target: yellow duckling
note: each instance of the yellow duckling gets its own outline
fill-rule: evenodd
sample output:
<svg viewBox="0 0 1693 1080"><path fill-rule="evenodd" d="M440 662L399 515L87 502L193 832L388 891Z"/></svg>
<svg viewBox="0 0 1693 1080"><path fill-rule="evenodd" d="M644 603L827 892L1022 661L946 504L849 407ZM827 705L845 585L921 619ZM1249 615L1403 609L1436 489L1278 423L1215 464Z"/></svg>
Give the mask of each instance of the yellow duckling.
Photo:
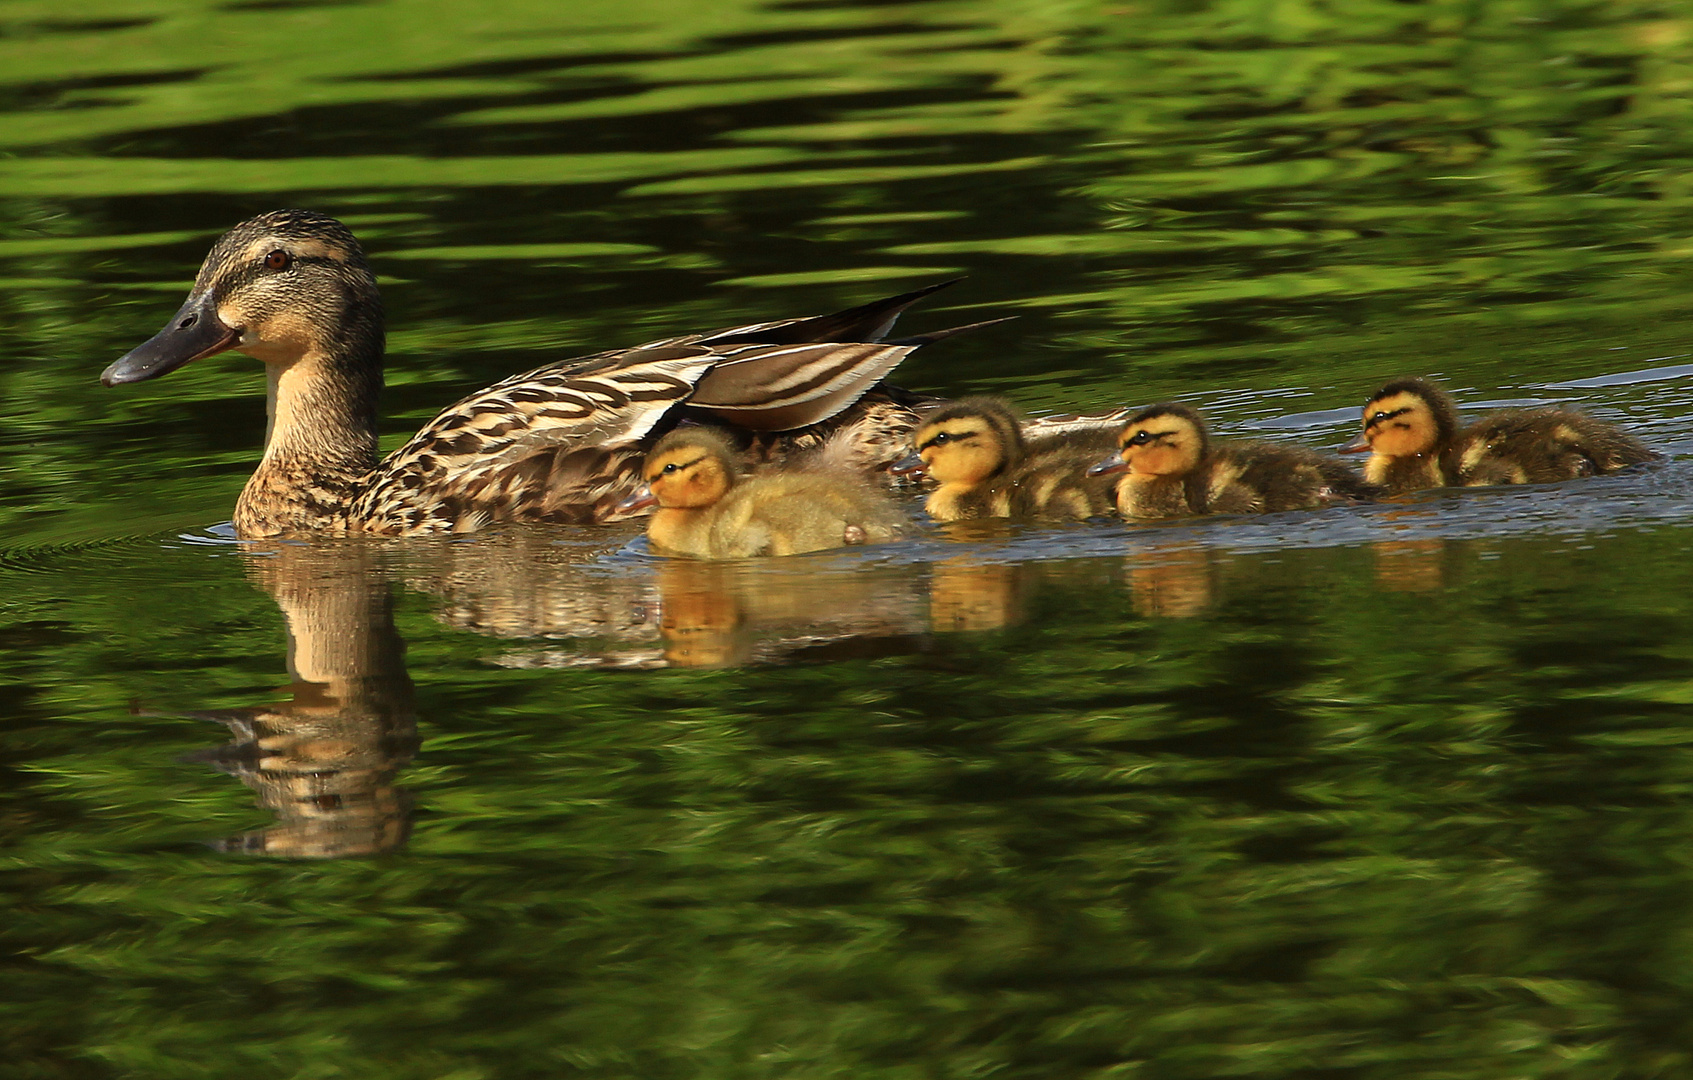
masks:
<svg viewBox="0 0 1693 1080"><path fill-rule="evenodd" d="M897 474L927 473L940 485L928 496L925 506L930 515L941 522L998 517L1046 517L1083 519L1110 513L1116 480L1086 475L1086 467L1109 443L1109 430L1071 431L1034 440L1027 440L1014 413L1003 399L982 397L965 399L931 413L912 440L916 451L890 467Z"/></svg>
<svg viewBox="0 0 1693 1080"><path fill-rule="evenodd" d="M1605 473L1651 460L1655 455L1640 442L1614 426L1573 410L1547 408L1506 410L1490 414L1460 430L1455 403L1441 387L1426 379L1405 379L1385 384L1364 404L1362 439L1346 450L1371 453L1364 470L1366 478L1394 494L1435 487L1552 482Z"/></svg>
<svg viewBox="0 0 1693 1080"><path fill-rule="evenodd" d="M1373 497L1377 490L1339 461L1301 447L1256 442L1213 444L1201 415L1185 405L1169 403L1150 406L1130 418L1118 437L1118 453L1092 467L1090 474L1128 473L1117 489L1117 509L1129 518L1161 518L1194 514L1245 514L1307 509Z"/></svg>
<svg viewBox="0 0 1693 1080"><path fill-rule="evenodd" d="M657 442L645 458L641 472L645 485L617 507L621 513L656 506L647 528L650 542L665 553L716 559L795 554L892 539L902 532L905 520L887 498L846 474L771 471L745 478L737 477L735 463L740 456L729 440L713 429L692 426L676 429Z"/></svg>

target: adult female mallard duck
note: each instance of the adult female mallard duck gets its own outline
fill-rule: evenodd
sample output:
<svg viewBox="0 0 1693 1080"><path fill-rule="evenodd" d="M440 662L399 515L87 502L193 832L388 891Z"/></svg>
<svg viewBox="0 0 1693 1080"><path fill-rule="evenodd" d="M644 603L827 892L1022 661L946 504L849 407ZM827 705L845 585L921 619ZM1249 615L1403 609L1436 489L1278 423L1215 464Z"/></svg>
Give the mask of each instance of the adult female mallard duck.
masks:
<svg viewBox="0 0 1693 1080"><path fill-rule="evenodd" d="M886 497L851 475L814 472L766 471L744 479L736 475L738 454L723 434L706 427L679 427L657 441L642 463L645 485L621 504L625 511L657 505L648 525L649 541L663 552L715 559L795 554L892 539L901 532L905 520Z"/></svg>
<svg viewBox="0 0 1693 1080"><path fill-rule="evenodd" d="M1366 478L1394 494L1436 487L1552 482L1611 472L1655 457L1641 442L1612 425L1570 409L1509 409L1486 415L1468 428L1460 428L1456 406L1447 391L1427 379L1414 378L1390 382L1374 393L1364 406L1362 439L1345 450L1371 453L1364 470Z"/></svg>
<svg viewBox="0 0 1693 1080"><path fill-rule="evenodd" d="M229 230L209 252L186 302L161 332L109 366L101 376L107 386L153 379L200 358L234 348L266 363L270 420L262 460L238 499L233 521L241 537L358 532L391 535L467 531L498 520L566 522L601 521L633 488L646 443L687 414L770 434L780 449L804 450L828 439L853 443L842 457L860 456L878 467L893 457L878 445L902 443L918 417L905 397L871 389L912 350L961 329L883 341L901 310L939 285L825 316L741 326L557 362L499 382L450 406L380 464L376 459L376 399L382 383L383 315L376 282L352 233L336 219L298 209L262 214Z"/></svg>
<svg viewBox="0 0 1693 1080"><path fill-rule="evenodd" d="M1030 438L1004 399L976 396L938 409L929 415L913 438L914 452L889 468L898 475L925 473L940 485L927 498L925 507L932 517L943 522L999 517L1039 517L1084 519L1111 512L1116 479L1086 475L1086 467L1111 445L1108 427L1056 424L1051 435Z"/></svg>
<svg viewBox="0 0 1693 1080"><path fill-rule="evenodd" d="M1128 472L1117 488L1117 508L1126 518L1161 518L1186 515L1263 513L1312 508L1373 497L1378 491L1339 461L1304 448L1263 442L1213 443L1200 413L1182 404L1167 403L1150 406L1131 417L1119 433L1117 453L1088 469L1094 475Z"/></svg>

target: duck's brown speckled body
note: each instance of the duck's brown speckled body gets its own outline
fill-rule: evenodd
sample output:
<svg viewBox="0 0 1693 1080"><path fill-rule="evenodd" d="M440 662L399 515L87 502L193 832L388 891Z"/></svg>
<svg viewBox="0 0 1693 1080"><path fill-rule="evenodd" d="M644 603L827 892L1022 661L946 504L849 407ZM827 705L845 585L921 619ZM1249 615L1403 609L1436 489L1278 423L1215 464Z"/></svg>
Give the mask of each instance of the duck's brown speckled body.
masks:
<svg viewBox="0 0 1693 1080"><path fill-rule="evenodd" d="M1373 394L1363 409L1363 438L1351 450L1371 452L1365 466L1365 477L1394 494L1438 487L1553 482L1606 473L1651 460L1654 454L1641 442L1612 425L1570 409L1510 409L1490 414L1461 429L1453 399L1437 384L1421 378L1392 381Z"/></svg>
<svg viewBox="0 0 1693 1080"><path fill-rule="evenodd" d="M925 507L934 519L944 522L1004 517L1083 519L1111 513L1116 478L1087 475L1086 467L1111 445L1111 428L1093 421L1023 426L1004 399L978 396L938 408L927 417L912 439L915 452L892 467L898 472L925 472L939 485L927 498Z"/></svg>
<svg viewBox="0 0 1693 1080"><path fill-rule="evenodd" d="M627 507L657 505L648 527L649 540L660 552L712 559L789 555L894 539L906 522L885 495L849 473L767 471L745 478L738 475L736 449L716 430L691 426L676 429L660 439L646 457L641 470L647 485L624 501Z"/></svg>
<svg viewBox="0 0 1693 1080"><path fill-rule="evenodd" d="M1095 474L1126 473L1117 489L1117 508L1125 518L1150 519L1191 515L1265 513L1314 508L1373 497L1378 491L1341 462L1305 448L1261 442L1214 443L1200 414L1185 405L1166 403L1146 408L1130 418L1118 436L1118 453L1092 467Z"/></svg>
<svg viewBox="0 0 1693 1080"><path fill-rule="evenodd" d="M689 415L762 433L761 454L778 460L816 453L878 469L893 459L919 417L914 400L876 384L909 353L952 331L882 341L902 309L940 285L831 315L742 326L554 363L502 381L455 403L379 464L376 458L376 408L384 343L382 308L374 279L356 239L338 220L314 213L288 209L261 215L230 230L212 247L187 301L163 331L109 367L101 378L108 385L152 379L195 359L233 348L265 361L269 378L270 424L263 458L238 500L233 520L241 537L361 532L388 535L467 531L495 521L583 522L601 520L637 486L640 461L653 438Z"/></svg>

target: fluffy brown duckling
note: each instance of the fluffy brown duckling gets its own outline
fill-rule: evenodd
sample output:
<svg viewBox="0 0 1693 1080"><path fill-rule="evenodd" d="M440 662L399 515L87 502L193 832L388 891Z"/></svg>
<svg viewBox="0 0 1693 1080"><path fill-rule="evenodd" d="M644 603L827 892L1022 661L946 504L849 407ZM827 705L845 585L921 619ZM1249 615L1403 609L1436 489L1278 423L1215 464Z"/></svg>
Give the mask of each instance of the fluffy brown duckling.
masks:
<svg viewBox="0 0 1693 1080"><path fill-rule="evenodd" d="M1004 400L990 397L967 398L930 414L913 439L914 452L891 467L896 474L926 473L939 484L924 504L931 517L944 522L999 517L1038 517L1084 519L1112 512L1115 478L1086 475L1086 467L1109 443L1109 430L1073 431L1034 440L1026 439L1016 416Z"/></svg>
<svg viewBox="0 0 1693 1080"><path fill-rule="evenodd" d="M1364 404L1362 439L1347 450L1371 453L1364 470L1366 478L1395 494L1435 487L1552 482L1611 472L1650 460L1654 455L1641 442L1610 424L1569 409L1510 409L1488 414L1467 428L1460 428L1454 401L1442 388L1429 380L1414 378L1391 382L1380 389Z"/></svg>
<svg viewBox="0 0 1693 1080"><path fill-rule="evenodd" d="M1094 474L1127 473L1117 488L1117 509L1127 518L1159 518L1197 514L1245 514L1307 509L1373 497L1378 491L1341 462L1302 447L1256 442L1214 444L1202 418L1195 410L1181 404L1165 403L1146 408L1129 419L1118 437L1119 452L1089 469Z"/></svg>
<svg viewBox="0 0 1693 1080"><path fill-rule="evenodd" d="M902 532L905 520L887 498L849 475L814 472L766 472L743 478L736 474L740 454L727 438L711 428L688 426L673 431L658 441L646 457L640 473L646 484L617 508L625 512L656 506L648 527L649 542L665 553L716 559L795 554L892 539Z"/></svg>

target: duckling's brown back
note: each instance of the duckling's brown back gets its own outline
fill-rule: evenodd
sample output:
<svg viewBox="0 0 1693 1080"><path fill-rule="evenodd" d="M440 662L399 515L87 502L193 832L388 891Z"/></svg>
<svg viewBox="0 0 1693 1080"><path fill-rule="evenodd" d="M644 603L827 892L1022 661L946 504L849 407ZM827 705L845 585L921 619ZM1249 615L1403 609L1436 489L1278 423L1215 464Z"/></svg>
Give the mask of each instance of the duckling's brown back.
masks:
<svg viewBox="0 0 1693 1080"><path fill-rule="evenodd" d="M1611 472L1650 460L1654 454L1642 443L1613 425L1573 410L1539 409L1535 410L1508 410L1488 415L1462 433L1456 453L1459 482L1468 486L1499 484L1552 482Z"/></svg>
<svg viewBox="0 0 1693 1080"><path fill-rule="evenodd" d="M1334 503L1372 498L1381 490L1368 482L1342 462L1304 447L1257 441L1220 446L1213 469L1211 491L1211 513L1267 513L1316 508Z"/></svg>
<svg viewBox="0 0 1693 1080"><path fill-rule="evenodd" d="M708 549L712 558L740 558L764 555L784 555L830 549L858 543L883 542L899 536L907 520L885 496L853 478L819 473L768 473L755 476L734 488L713 510Z"/></svg>
<svg viewBox="0 0 1693 1080"><path fill-rule="evenodd" d="M1073 434L1060 439L1043 440L1031 446L1029 454L1020 465L1006 476L1003 484L1009 516L1084 519L1112 514L1116 504L1116 490L1121 474L1088 476L1088 468L1116 448L1113 432Z"/></svg>

